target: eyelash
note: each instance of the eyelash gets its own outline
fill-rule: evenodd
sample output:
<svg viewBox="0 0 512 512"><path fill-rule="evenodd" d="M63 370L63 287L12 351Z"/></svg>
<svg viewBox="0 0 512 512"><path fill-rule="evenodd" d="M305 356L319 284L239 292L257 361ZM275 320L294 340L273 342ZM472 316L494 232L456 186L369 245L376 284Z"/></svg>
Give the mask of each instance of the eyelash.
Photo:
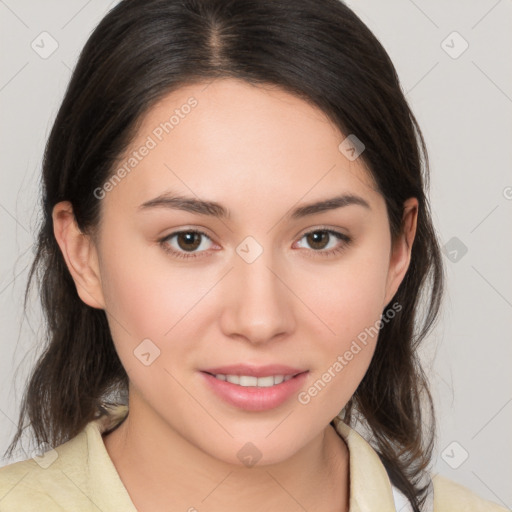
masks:
<svg viewBox="0 0 512 512"><path fill-rule="evenodd" d="M327 233L332 235L344 243L333 249L325 250L310 250L314 253L326 257L333 256L345 250L347 246L352 243L352 238L340 232L331 229L323 228L318 228L307 232L302 235L299 240L313 233ZM174 257L185 259L190 259L199 257L203 251L196 253L187 253L178 251L171 249L167 243L172 237L185 233L199 234L209 239L211 239L205 232L195 229L191 229L189 230L176 231L159 240L157 241L162 247L165 252L170 254Z"/></svg>
<svg viewBox="0 0 512 512"><path fill-rule="evenodd" d="M176 231L159 240L160 244L165 251L175 257L183 259L190 259L195 258L200 256L196 253L186 253L174 250L166 243L168 240L177 235L184 233L189 233L199 234L205 237L211 239L205 232L195 229L190 229L188 230Z"/></svg>

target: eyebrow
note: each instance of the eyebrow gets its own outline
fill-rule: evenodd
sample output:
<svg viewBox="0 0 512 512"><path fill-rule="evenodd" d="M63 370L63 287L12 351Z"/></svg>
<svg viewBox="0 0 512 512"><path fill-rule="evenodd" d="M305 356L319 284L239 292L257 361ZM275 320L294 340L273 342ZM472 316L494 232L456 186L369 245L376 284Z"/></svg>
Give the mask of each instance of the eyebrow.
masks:
<svg viewBox="0 0 512 512"><path fill-rule="evenodd" d="M167 192L153 199L147 201L140 205L138 209L142 211L155 208L166 208L186 211L203 215L212 216L221 219L229 219L231 215L229 210L219 203L212 201L201 200L193 197L188 197ZM288 217L292 219L298 219L326 211L332 210L351 205L359 205L371 211L369 203L361 197L353 194L345 194L299 206L286 215Z"/></svg>

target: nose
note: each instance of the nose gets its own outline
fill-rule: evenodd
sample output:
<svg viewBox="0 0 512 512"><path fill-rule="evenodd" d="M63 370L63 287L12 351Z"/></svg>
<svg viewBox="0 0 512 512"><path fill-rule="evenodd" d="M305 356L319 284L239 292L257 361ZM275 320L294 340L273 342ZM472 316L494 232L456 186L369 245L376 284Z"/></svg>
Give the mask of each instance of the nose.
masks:
<svg viewBox="0 0 512 512"><path fill-rule="evenodd" d="M260 344L270 341L279 336L289 335L295 327L294 303L295 298L287 283L287 273L277 266L272 260L270 251L265 251L253 262L249 263L235 255L234 267L225 281L225 305L222 311L220 320L221 328L226 336L242 338L254 344Z"/></svg>

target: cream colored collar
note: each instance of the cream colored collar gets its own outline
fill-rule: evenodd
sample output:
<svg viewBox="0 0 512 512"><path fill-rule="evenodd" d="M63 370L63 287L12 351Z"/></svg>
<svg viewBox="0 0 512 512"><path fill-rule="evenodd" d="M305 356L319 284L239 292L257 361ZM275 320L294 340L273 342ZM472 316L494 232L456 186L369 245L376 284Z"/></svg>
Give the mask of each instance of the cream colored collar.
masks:
<svg viewBox="0 0 512 512"><path fill-rule="evenodd" d="M410 504L404 495L395 487L391 483L386 470L375 450L357 431L338 419L336 423L336 431L346 442L349 452L350 487L349 512L395 512L399 510L403 512L413 511ZM105 507L108 509L109 496L115 495L117 500L122 500L125 512L136 512L127 492L120 479L101 438L101 434L117 425L128 414L128 407L124 405L120 405L105 410L106 414L88 425L86 429L92 467L104 467L106 473L91 475L92 484ZM113 481L118 483L112 486Z"/></svg>

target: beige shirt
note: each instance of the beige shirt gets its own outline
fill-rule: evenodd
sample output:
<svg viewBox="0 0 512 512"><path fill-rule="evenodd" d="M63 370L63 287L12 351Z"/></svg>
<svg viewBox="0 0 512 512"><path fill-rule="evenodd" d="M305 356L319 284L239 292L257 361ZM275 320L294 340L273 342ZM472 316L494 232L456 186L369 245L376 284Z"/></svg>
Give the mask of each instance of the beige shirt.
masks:
<svg viewBox="0 0 512 512"><path fill-rule="evenodd" d="M76 437L39 457L35 457L0 468L0 512L64 512L137 512L103 443L102 433L116 426L125 416L128 410L127 406L118 406L111 414L91 422ZM376 452L358 432L339 421L336 429L346 442L349 452L350 490L349 512L405 512L412 509L403 495L391 485L385 468ZM507 512L505 508L483 499L465 487L438 475L433 478L433 501L431 496L430 509L436 512Z"/></svg>

